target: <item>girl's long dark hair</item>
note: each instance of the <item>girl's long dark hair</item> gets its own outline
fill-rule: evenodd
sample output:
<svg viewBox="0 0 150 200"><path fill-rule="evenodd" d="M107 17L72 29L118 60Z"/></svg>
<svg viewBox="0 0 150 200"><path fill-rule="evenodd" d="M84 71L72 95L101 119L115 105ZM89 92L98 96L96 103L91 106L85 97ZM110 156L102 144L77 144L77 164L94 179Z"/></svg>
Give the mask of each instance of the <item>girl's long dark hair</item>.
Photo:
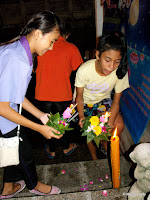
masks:
<svg viewBox="0 0 150 200"><path fill-rule="evenodd" d="M55 29L58 29L56 30L61 31L62 27L62 20L56 15L52 12L50 11L43 11L38 13L33 15L33 16L27 23L23 28L21 32L20 31L20 35L13 39L9 41L5 42L1 44L0 45L0 46L12 43L20 39L21 36L25 36L33 31L37 29L41 31L43 35L52 31ZM37 66L37 57L36 53L33 53L32 56L33 63L34 69L35 70Z"/></svg>
<svg viewBox="0 0 150 200"><path fill-rule="evenodd" d="M33 15L32 17L23 28L21 32L20 31L20 35L13 39L7 42L0 44L0 46L3 45L11 43L16 41L20 39L21 36L26 36L26 35L31 33L32 31L37 29L41 31L43 35L52 31L56 28L59 31L61 31L62 26L62 22L60 18L52 12L50 11L43 11Z"/></svg>
<svg viewBox="0 0 150 200"><path fill-rule="evenodd" d="M111 49L112 49L116 51L120 51L122 57L121 62L116 72L118 79L122 79L125 75L126 74L128 69L127 64L127 45L126 40L123 34L119 33L111 33L111 34L104 36L100 39L97 49L100 53L100 57L102 53Z"/></svg>
<svg viewBox="0 0 150 200"><path fill-rule="evenodd" d="M50 32L55 28L58 28L59 32L60 30L62 25L61 20L59 17L52 12L48 11L43 11L41 12L40 12L34 15L33 16L28 22L22 30L20 34L22 37L22 35L26 35L30 33L34 30L38 29L39 31L40 29L43 35Z"/></svg>

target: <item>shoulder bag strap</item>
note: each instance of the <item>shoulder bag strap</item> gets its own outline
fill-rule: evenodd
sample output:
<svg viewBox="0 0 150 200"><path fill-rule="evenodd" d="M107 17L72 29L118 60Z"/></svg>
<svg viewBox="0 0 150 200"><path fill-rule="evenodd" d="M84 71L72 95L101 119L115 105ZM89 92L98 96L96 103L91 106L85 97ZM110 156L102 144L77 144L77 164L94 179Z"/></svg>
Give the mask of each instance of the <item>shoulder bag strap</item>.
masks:
<svg viewBox="0 0 150 200"><path fill-rule="evenodd" d="M18 136L20 140L20 141L24 141L23 140L21 137L19 137L20 131L20 124L18 124L17 135ZM22 104L20 104L19 110L19 114L21 114L22 110Z"/></svg>

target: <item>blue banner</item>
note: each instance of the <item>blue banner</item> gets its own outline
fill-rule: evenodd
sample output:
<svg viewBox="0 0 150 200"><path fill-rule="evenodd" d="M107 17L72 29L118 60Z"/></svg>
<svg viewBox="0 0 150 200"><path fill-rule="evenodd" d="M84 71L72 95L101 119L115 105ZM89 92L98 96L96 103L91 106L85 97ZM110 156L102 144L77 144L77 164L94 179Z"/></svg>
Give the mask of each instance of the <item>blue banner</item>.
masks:
<svg viewBox="0 0 150 200"><path fill-rule="evenodd" d="M148 24L148 19L150 19L150 1L148 0L138 1L140 0L133 0L130 4L126 5L122 8L122 12L125 12L124 16L127 17L121 22L125 21L121 25L121 31L124 32L127 39L128 49L129 74L130 89L124 91L121 100L121 109L125 123L135 143L138 143L143 133L150 118L150 27Z"/></svg>
<svg viewBox="0 0 150 200"><path fill-rule="evenodd" d="M150 28L149 24L150 16L150 0L144 0L141 1L137 0L132 0L134 1L129 0L125 1L119 0L118 8L114 10L116 15L112 15L113 11L112 9L104 13L112 13L108 16L117 16L112 20L115 22L120 22L119 24L115 23L110 24L111 19L107 23L104 19L104 32L107 32L107 29L119 30L125 34L127 40L128 50L129 77L130 84L130 88L124 91L120 103L121 110L123 117L124 121L135 143L138 143L143 133L150 118ZM108 18L106 15L106 19ZM108 8L105 9L108 10Z"/></svg>

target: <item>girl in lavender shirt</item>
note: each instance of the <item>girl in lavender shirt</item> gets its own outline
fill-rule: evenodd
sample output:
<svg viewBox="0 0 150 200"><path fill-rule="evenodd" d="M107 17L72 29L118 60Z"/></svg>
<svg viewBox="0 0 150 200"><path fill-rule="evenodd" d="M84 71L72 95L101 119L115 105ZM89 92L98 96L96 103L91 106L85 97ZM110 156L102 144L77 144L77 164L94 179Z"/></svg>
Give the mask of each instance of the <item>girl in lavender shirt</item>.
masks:
<svg viewBox="0 0 150 200"><path fill-rule="evenodd" d="M50 139L53 137L58 139L62 136L58 136L53 133L54 132L58 134L60 133L58 131L49 126L45 125L48 120L47 113L44 113L35 107L25 96L28 85L31 78L32 69L33 65L32 60L32 54L35 53L41 56L47 51L53 49L53 45L60 35L61 19L53 13L48 11L44 11L38 13L31 18L22 31L20 35L17 39L7 43L0 46L0 137L11 137L16 136L17 128L18 124L25 127L27 127L42 134L45 138ZM23 140L19 144L19 151L20 161L19 165L6 167L4 169L4 175L3 179L4 184L2 192L0 199L10 198L22 191L26 185L30 192L40 195L45 195L56 194L60 193L60 189L58 187L46 185L38 181L36 170L32 155L32 150L26 134L23 127L21 127L20 135ZM38 124L26 118L18 113L18 107L17 105L22 103L23 108L39 119L44 125Z"/></svg>

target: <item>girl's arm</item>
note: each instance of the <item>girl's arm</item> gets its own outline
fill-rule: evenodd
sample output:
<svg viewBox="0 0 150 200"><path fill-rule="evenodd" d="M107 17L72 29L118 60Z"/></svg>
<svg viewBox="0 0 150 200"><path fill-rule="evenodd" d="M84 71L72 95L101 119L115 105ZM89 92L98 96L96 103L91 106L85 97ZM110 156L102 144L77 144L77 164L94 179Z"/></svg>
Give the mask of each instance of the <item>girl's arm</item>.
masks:
<svg viewBox="0 0 150 200"><path fill-rule="evenodd" d="M14 110L9 106L10 102L0 102L0 116L1 116L17 124L21 124L19 125L24 126L36 131L37 131L42 134L42 135L48 139L52 139L50 138L54 137L58 139L62 137L62 135L60 136L55 135L53 132L57 133L58 135L59 133L59 132L53 128L49 126L45 125L41 125L31 121L31 120L28 119L21 115L17 112ZM37 114L38 112L36 111L35 113Z"/></svg>
<svg viewBox="0 0 150 200"><path fill-rule="evenodd" d="M78 103L77 108L79 115L79 124L82 129L83 126L83 122L81 121L85 118L84 113L84 102L83 95L84 87L76 87L76 103Z"/></svg>
<svg viewBox="0 0 150 200"><path fill-rule="evenodd" d="M110 110L111 114L109 118L109 125L113 126L118 113L119 113L119 108L120 108L119 104L121 96L122 93L115 93L112 104Z"/></svg>

